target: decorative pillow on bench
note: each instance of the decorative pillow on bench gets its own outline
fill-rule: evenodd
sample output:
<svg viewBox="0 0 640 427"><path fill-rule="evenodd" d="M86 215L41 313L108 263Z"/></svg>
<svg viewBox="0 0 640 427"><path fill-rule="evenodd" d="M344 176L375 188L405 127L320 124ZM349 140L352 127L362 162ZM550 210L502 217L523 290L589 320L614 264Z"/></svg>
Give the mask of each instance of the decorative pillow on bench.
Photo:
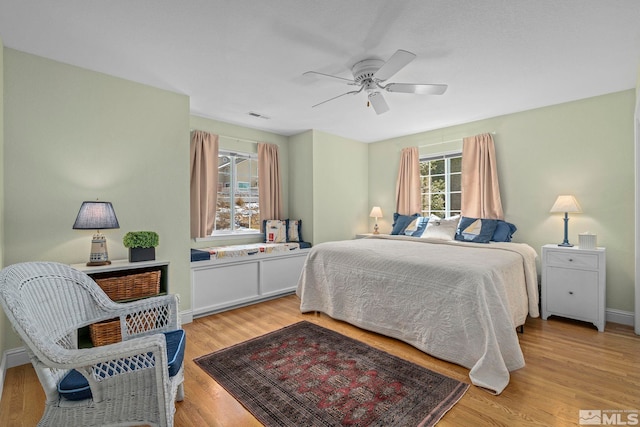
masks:
<svg viewBox="0 0 640 427"><path fill-rule="evenodd" d="M263 220L264 238L264 242L267 243L303 242L301 231L302 221L300 220L287 219L283 220Z"/></svg>
<svg viewBox="0 0 640 427"><path fill-rule="evenodd" d="M264 243L283 243L287 241L286 220L263 220L264 236Z"/></svg>
<svg viewBox="0 0 640 427"><path fill-rule="evenodd" d="M72 368L58 384L58 391L60 395L68 400L82 400L91 398L92 394L88 381L81 373ZM166 341L166 348L169 365L169 377L176 375L182 365L184 355L186 340L184 330L181 329L164 333Z"/></svg>

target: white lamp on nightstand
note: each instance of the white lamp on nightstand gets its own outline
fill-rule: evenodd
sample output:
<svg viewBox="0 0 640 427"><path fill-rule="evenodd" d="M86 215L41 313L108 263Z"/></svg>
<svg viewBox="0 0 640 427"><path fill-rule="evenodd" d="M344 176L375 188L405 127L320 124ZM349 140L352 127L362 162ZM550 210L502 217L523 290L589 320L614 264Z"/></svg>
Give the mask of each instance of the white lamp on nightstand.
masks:
<svg viewBox="0 0 640 427"><path fill-rule="evenodd" d="M374 234L379 234L377 222L378 218L382 218L383 216L381 209L379 206L374 206L371 211L369 216L375 218L375 222L373 235Z"/></svg>
<svg viewBox="0 0 640 427"><path fill-rule="evenodd" d="M562 243L557 245L560 246L571 247L574 245L569 243L568 238L568 219L569 221L568 213L581 213L582 211L580 206L576 198L572 195L560 195L556 200L550 211L552 213L557 213L559 212L564 213L564 239Z"/></svg>

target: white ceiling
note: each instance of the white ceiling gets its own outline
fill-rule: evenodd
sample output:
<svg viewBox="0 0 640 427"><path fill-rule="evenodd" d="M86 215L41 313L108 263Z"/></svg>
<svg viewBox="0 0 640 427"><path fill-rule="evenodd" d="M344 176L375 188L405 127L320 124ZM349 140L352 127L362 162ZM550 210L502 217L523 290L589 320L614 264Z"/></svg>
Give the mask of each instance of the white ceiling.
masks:
<svg viewBox="0 0 640 427"><path fill-rule="evenodd" d="M166 0L0 0L0 36L7 47L188 95L192 114L290 136L311 128L365 142L370 142L603 94L629 89L636 85L640 55L640 0L415 0L190 0L186 1ZM350 67L364 58L388 59L398 48L416 53L417 58L388 81L415 83L447 83L448 91L442 96L384 93L391 110L380 116L366 106L366 94L347 96L311 109L311 105L353 89L340 81L301 75L310 70L351 78ZM270 119L251 117L248 112L260 113Z"/></svg>

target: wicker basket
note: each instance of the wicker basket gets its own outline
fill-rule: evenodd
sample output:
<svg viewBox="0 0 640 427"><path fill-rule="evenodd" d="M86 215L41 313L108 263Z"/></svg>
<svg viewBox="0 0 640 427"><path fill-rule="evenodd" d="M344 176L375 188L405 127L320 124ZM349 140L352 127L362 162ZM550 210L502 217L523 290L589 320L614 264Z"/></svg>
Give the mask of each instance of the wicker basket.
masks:
<svg viewBox="0 0 640 427"><path fill-rule="evenodd" d="M100 346L119 342L122 340L121 335L119 319L111 319L108 320L89 325L90 336L93 346ZM145 315L144 327L143 325L142 330L155 329L158 316L158 314L154 312L150 312ZM127 322L131 327L132 320L127 316Z"/></svg>
<svg viewBox="0 0 640 427"><path fill-rule="evenodd" d="M156 270L123 276L94 279L97 283L113 301L121 301L142 298L157 295L160 291L160 280L161 270ZM94 346L100 346L122 341L119 320L113 319L89 325L89 328L91 340Z"/></svg>
<svg viewBox="0 0 640 427"><path fill-rule="evenodd" d="M119 319L113 319L89 325L90 336L93 346L100 346L120 342L122 338L120 328Z"/></svg>
<svg viewBox="0 0 640 427"><path fill-rule="evenodd" d="M122 276L96 279L96 282L113 301L119 301L140 298L157 295L160 290L160 280L161 270L152 271Z"/></svg>

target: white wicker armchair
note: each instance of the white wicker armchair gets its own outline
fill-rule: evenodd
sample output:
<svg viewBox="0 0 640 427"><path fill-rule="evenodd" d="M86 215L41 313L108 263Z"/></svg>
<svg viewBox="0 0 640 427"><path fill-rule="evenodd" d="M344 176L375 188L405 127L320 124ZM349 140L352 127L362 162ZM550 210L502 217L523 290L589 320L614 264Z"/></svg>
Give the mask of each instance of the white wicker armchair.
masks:
<svg viewBox="0 0 640 427"><path fill-rule="evenodd" d="M176 400L183 400L183 365L174 376L169 377L165 335L161 333L179 329L178 306L178 295L159 296L127 303L114 303L89 276L63 264L47 262L28 262L9 266L0 271L0 302L13 327L24 342L29 356L46 395L45 411L39 426L121 426L146 424L172 427ZM113 318L120 318L122 342L99 347L77 349L77 330L93 323ZM73 401L60 396L57 385L72 368L88 380L92 398Z"/></svg>

